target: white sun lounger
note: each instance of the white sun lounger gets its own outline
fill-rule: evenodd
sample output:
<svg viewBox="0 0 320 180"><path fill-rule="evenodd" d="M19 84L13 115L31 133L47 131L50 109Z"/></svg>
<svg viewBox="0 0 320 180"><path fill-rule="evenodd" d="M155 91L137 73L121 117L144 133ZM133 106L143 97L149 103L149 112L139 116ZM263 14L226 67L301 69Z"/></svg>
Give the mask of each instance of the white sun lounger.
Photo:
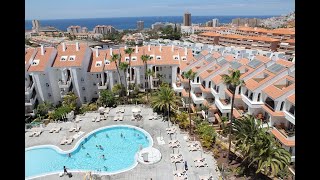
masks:
<svg viewBox="0 0 320 180"><path fill-rule="evenodd" d="M203 162L207 159L204 158L199 157L195 158L194 157L194 162Z"/></svg>
<svg viewBox="0 0 320 180"><path fill-rule="evenodd" d="M121 111L119 112L124 113L125 111L125 109L123 108L119 110Z"/></svg>
<svg viewBox="0 0 320 180"><path fill-rule="evenodd" d="M63 128L61 127L56 127L54 130L55 133L59 133L59 131Z"/></svg>
<svg viewBox="0 0 320 180"><path fill-rule="evenodd" d="M116 117L115 115L113 120L116 121L120 118L119 117L117 114Z"/></svg>
<svg viewBox="0 0 320 180"><path fill-rule="evenodd" d="M207 176L209 175L199 175L199 179L202 180L213 180L213 176L211 175Z"/></svg>
<svg viewBox="0 0 320 180"><path fill-rule="evenodd" d="M72 132L77 128L73 126L71 128L70 126L69 132Z"/></svg>
<svg viewBox="0 0 320 180"><path fill-rule="evenodd" d="M98 118L94 121L96 122L100 122L102 119L100 118L102 117Z"/></svg>
<svg viewBox="0 0 320 180"><path fill-rule="evenodd" d="M200 147L196 146L198 147L192 146L190 148L189 146L189 151L195 151L200 150Z"/></svg>
<svg viewBox="0 0 320 180"><path fill-rule="evenodd" d="M35 135L36 131L34 131L28 135L30 136L28 137L33 137Z"/></svg>
<svg viewBox="0 0 320 180"><path fill-rule="evenodd" d="M208 164L205 162L195 162L195 167L199 167L197 168L202 167L208 167Z"/></svg>
<svg viewBox="0 0 320 180"><path fill-rule="evenodd" d="M174 176L177 177L183 177L186 173L186 171L184 170L174 170L173 173Z"/></svg>
<svg viewBox="0 0 320 180"><path fill-rule="evenodd" d="M182 163L183 162L183 158L181 157L177 158L171 158L171 162L174 163Z"/></svg>
<svg viewBox="0 0 320 180"><path fill-rule="evenodd" d="M60 145L65 145L63 144L67 143L67 137L65 135L60 143Z"/></svg>
<svg viewBox="0 0 320 180"><path fill-rule="evenodd" d="M73 142L74 138L72 137L70 137L68 138L66 143L69 145Z"/></svg>
<svg viewBox="0 0 320 180"><path fill-rule="evenodd" d="M97 117L94 117L92 121L93 122L95 122L97 119Z"/></svg>
<svg viewBox="0 0 320 180"><path fill-rule="evenodd" d="M174 159L178 158L183 157L182 154L170 154L170 158L174 158Z"/></svg>
<svg viewBox="0 0 320 180"><path fill-rule="evenodd" d="M50 129L49 133L53 133L55 131L55 127L51 129Z"/></svg>
<svg viewBox="0 0 320 180"><path fill-rule="evenodd" d="M179 140L175 139L177 140L171 140L170 139L169 144L179 144L180 143Z"/></svg>
<svg viewBox="0 0 320 180"><path fill-rule="evenodd" d="M81 128L81 126L77 126L75 129L75 132L79 132L79 131Z"/></svg>
<svg viewBox="0 0 320 180"><path fill-rule="evenodd" d="M38 130L34 135L34 136L39 137L43 131L42 130Z"/></svg>
<svg viewBox="0 0 320 180"><path fill-rule="evenodd" d="M124 120L124 116L122 115L121 114L118 118L119 121L123 121Z"/></svg>

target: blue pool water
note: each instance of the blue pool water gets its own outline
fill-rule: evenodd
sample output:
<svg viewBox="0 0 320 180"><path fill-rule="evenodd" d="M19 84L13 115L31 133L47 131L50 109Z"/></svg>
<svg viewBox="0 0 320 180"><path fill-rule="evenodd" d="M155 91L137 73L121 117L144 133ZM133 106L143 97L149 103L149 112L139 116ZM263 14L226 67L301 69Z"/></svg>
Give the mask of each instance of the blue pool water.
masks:
<svg viewBox="0 0 320 180"><path fill-rule="evenodd" d="M28 178L51 173L63 172L63 166L66 166L69 170L88 171L100 171L103 173L112 173L130 168L137 163L135 156L142 145L143 148L152 146L152 140L150 135L143 130L136 129L136 127L124 126L113 126L111 127L106 127L98 130L81 139L81 140L76 146L74 150L68 152L64 152L54 147L43 146L32 148L28 148L25 152L25 177ZM96 145L101 145L104 149L102 150L96 147ZM69 152L71 152L71 157L67 157ZM105 155L105 160L100 156ZM121 139L121 133L125 136ZM89 153L90 157L86 155ZM81 146L82 143L84 147Z"/></svg>

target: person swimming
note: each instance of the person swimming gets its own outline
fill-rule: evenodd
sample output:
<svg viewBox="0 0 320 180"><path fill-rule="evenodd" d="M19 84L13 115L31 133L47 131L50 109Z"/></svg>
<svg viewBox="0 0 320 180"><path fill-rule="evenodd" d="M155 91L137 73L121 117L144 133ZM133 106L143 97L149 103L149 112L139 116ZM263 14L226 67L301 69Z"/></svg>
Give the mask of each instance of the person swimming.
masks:
<svg viewBox="0 0 320 180"><path fill-rule="evenodd" d="M106 132L106 138L109 138L108 134Z"/></svg>
<svg viewBox="0 0 320 180"><path fill-rule="evenodd" d="M122 139L123 135L122 132L120 136L121 136Z"/></svg>
<svg viewBox="0 0 320 180"><path fill-rule="evenodd" d="M84 150L85 148L83 144L82 142L81 146Z"/></svg>
<svg viewBox="0 0 320 180"><path fill-rule="evenodd" d="M89 153L86 154L87 157L91 157Z"/></svg>
<svg viewBox="0 0 320 180"><path fill-rule="evenodd" d="M102 151L103 149L103 148L100 144L99 147Z"/></svg>
<svg viewBox="0 0 320 180"><path fill-rule="evenodd" d="M68 157L70 158L71 157L71 153L68 153Z"/></svg>
<svg viewBox="0 0 320 180"><path fill-rule="evenodd" d="M105 160L105 156L103 155L100 157Z"/></svg>
<svg viewBox="0 0 320 180"><path fill-rule="evenodd" d="M108 169L105 165L104 168L106 172Z"/></svg>

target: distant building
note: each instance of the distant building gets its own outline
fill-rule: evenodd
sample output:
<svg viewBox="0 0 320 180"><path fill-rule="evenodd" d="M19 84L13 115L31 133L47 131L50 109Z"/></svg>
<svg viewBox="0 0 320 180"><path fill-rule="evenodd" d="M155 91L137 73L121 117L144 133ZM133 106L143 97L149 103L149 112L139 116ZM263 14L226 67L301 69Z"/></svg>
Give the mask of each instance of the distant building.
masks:
<svg viewBox="0 0 320 180"><path fill-rule="evenodd" d="M212 26L213 21L211 20L209 21L207 21L205 25L207 27L212 27L213 25Z"/></svg>
<svg viewBox="0 0 320 180"><path fill-rule="evenodd" d="M137 30L141 31L142 30L144 29L144 21L137 21Z"/></svg>
<svg viewBox="0 0 320 180"><path fill-rule="evenodd" d="M184 14L183 22L183 26L191 26L192 25L191 18L191 13L187 12Z"/></svg>
<svg viewBox="0 0 320 180"><path fill-rule="evenodd" d="M88 33L88 28L86 27L82 27L82 28L81 32L84 33Z"/></svg>
<svg viewBox="0 0 320 180"><path fill-rule="evenodd" d="M218 27L219 26L219 22L218 19L214 18L216 19L212 19L212 27Z"/></svg>
<svg viewBox="0 0 320 180"><path fill-rule="evenodd" d="M165 25L165 24L161 22L157 22L151 25L151 29L156 30L156 31L159 30L159 29L164 27Z"/></svg>
<svg viewBox="0 0 320 180"><path fill-rule="evenodd" d="M93 30L94 33L101 34L107 34L116 32L116 30L113 26L109 25L97 25Z"/></svg>
<svg viewBox="0 0 320 180"><path fill-rule="evenodd" d="M67 32L68 32L72 34L80 33L81 31L81 27L79 26L70 26L67 28Z"/></svg>
<svg viewBox="0 0 320 180"><path fill-rule="evenodd" d="M244 26L255 27L260 25L260 21L262 20L255 18L235 18L237 19L232 19L232 24L236 26Z"/></svg>
<svg viewBox="0 0 320 180"><path fill-rule="evenodd" d="M184 34L191 34L193 30L192 26L181 26L181 33Z"/></svg>
<svg viewBox="0 0 320 180"><path fill-rule="evenodd" d="M35 30L39 30L40 26L40 24L38 20L32 20L32 29Z"/></svg>

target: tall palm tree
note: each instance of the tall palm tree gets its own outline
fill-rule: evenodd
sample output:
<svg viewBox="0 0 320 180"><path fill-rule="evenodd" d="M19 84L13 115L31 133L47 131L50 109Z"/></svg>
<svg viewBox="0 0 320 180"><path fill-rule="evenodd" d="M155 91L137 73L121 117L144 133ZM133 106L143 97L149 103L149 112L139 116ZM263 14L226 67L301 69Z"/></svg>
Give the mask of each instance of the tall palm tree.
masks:
<svg viewBox="0 0 320 180"><path fill-rule="evenodd" d="M146 78L147 76L147 62L152 59L152 56L150 56L146 54L145 55L141 55L141 59L145 65L145 79L148 79ZM148 91L147 93L147 101L148 99ZM148 85L149 87L149 83L148 81Z"/></svg>
<svg viewBox="0 0 320 180"><path fill-rule="evenodd" d="M129 82L129 86L130 85L131 77L131 57L132 53L136 50L135 49L130 47L126 49L125 50L125 54L128 54L129 56L129 66L128 64L129 72L129 80L128 78Z"/></svg>
<svg viewBox="0 0 320 180"><path fill-rule="evenodd" d="M159 79L159 83L161 86L163 79L163 75L158 73L157 76L157 78Z"/></svg>
<svg viewBox="0 0 320 180"><path fill-rule="evenodd" d="M114 54L111 56L111 60L109 61L114 62L115 62L116 67L119 78L119 82L121 85L122 82L119 70L120 58L122 57L118 54Z"/></svg>
<svg viewBox="0 0 320 180"><path fill-rule="evenodd" d="M188 111L189 115L190 127L190 134L192 133L191 128L192 130L191 123L191 80L195 80L194 79L196 76L196 72L193 72L191 68L190 70L185 73L184 72L184 76L189 80L189 104Z"/></svg>
<svg viewBox="0 0 320 180"><path fill-rule="evenodd" d="M126 78L127 71L129 64L125 62L120 62L119 67L119 69L123 71L124 73L124 83L125 91L128 91L127 87L127 83ZM126 93L123 94L126 95Z"/></svg>
<svg viewBox="0 0 320 180"><path fill-rule="evenodd" d="M151 76L154 77L155 73L153 70L149 69L148 69L146 74L148 78L148 86L149 84L148 89L151 89L151 84L152 84L151 80Z"/></svg>
<svg viewBox="0 0 320 180"><path fill-rule="evenodd" d="M234 89L232 93L231 108L230 119L231 125L233 122L233 114L234 100L235 92L237 87L245 84L243 80L240 79L240 75L241 75L239 70L235 70L237 71L232 71L230 75L225 75L227 74L222 75L223 82L228 86L230 86ZM231 138L232 128L229 128L229 145L227 159L228 163L230 162L229 159L231 144Z"/></svg>
<svg viewBox="0 0 320 180"><path fill-rule="evenodd" d="M160 110L167 110L168 114L168 125L169 127L170 117L170 110L176 108L179 101L178 97L175 94L175 93L170 87L166 86L160 86L160 87L157 91L156 96L153 97L151 102L151 106Z"/></svg>

